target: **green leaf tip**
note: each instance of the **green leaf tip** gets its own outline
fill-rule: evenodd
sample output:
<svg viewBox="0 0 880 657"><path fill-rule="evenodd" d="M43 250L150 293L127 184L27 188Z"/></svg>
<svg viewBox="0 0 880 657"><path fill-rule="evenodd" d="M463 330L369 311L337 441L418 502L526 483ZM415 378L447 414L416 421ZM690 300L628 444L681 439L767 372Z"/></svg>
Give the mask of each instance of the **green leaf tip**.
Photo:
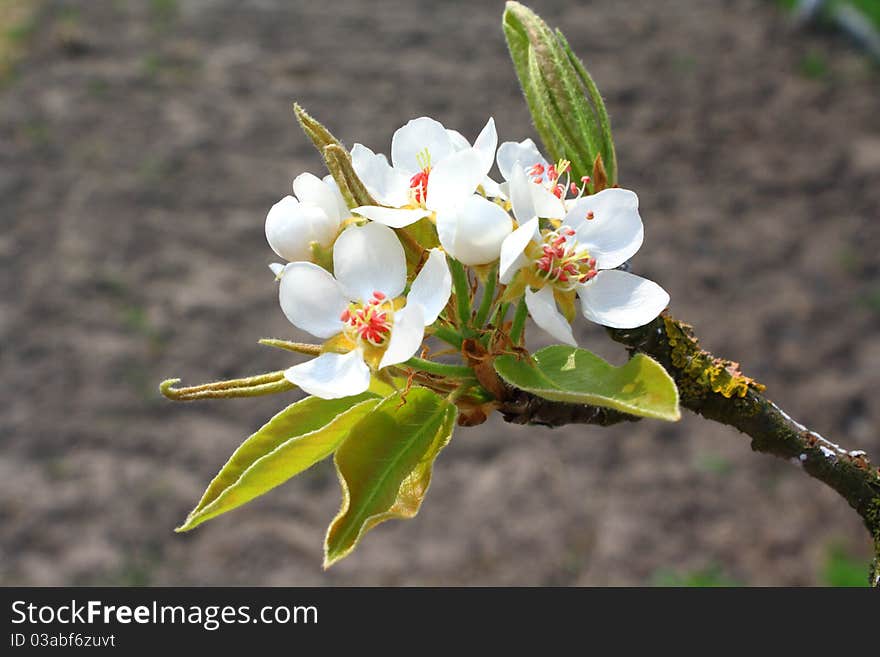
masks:
<svg viewBox="0 0 880 657"><path fill-rule="evenodd" d="M310 138L319 152L323 152L324 147L330 145L342 146L341 142L322 124L315 119L298 103L293 104L294 113L300 125L309 138Z"/></svg>
<svg viewBox="0 0 880 657"><path fill-rule="evenodd" d="M541 349L529 360L506 354L494 360L496 371L508 384L542 398L559 402L606 407L638 416L670 421L680 420L679 393L674 381L658 362L643 354L637 354L622 366L616 367L587 350L559 345Z"/></svg>
<svg viewBox="0 0 880 657"><path fill-rule="evenodd" d="M294 103L294 112L298 122L305 133L310 139L324 160L328 170L337 184L348 207L352 208L364 205L372 205L376 204L354 170L350 155L341 142L322 124L313 117L298 103Z"/></svg>
<svg viewBox="0 0 880 657"><path fill-rule="evenodd" d="M413 387L408 392L395 394L382 401L352 429L350 438L341 444L334 457L343 497L340 511L329 527L325 540L324 569L328 568L352 552L365 533L380 523L393 518L412 518L417 514L430 483L434 459L450 440L457 417L457 408L446 399L425 388Z"/></svg>
<svg viewBox="0 0 880 657"><path fill-rule="evenodd" d="M178 532L188 531L208 520L236 508L276 487L332 454L356 424L374 408L381 398L371 392L351 397L332 400L308 397L289 406L277 414L239 446L207 488L201 499L182 525L174 530Z"/></svg>
<svg viewBox="0 0 880 657"><path fill-rule="evenodd" d="M552 31L537 14L518 2L507 2L502 21L502 26L513 64L536 129L546 149L554 160L566 159L571 162L573 179L591 175L596 156L600 156L608 173L608 186L614 186L617 181L617 163L607 110L594 82L579 58L574 54L561 31Z"/></svg>

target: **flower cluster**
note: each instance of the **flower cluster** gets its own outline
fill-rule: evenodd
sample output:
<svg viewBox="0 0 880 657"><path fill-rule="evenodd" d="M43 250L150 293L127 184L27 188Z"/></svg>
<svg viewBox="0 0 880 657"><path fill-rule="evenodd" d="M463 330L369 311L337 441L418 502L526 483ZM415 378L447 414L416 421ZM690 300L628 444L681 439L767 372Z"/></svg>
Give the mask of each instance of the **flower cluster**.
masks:
<svg viewBox="0 0 880 657"><path fill-rule="evenodd" d="M273 206L266 219L266 237L272 249L289 263L270 265L280 283L280 305L293 325L324 341L319 357L286 370L285 379L321 398L345 397L367 391L374 373L406 363L421 351L426 334L479 335L486 330L504 330L508 307L520 304L540 327L562 343L576 345L571 326L578 304L584 318L608 327L631 328L647 324L667 306L670 297L658 284L619 269L640 248L644 236L636 193L615 187L591 193L590 178L572 181L568 162L548 163L531 140L499 144L495 126L491 117L473 143L429 117L412 120L395 132L391 144L391 160L358 143L351 150L351 166L374 202L349 208L334 180L303 173L293 181L293 193ZM476 314L461 316L462 303L452 303L454 270L463 271L465 287L456 286L455 295L474 294L465 266L484 284L486 326L473 325ZM496 162L504 182L498 183L488 175Z"/></svg>

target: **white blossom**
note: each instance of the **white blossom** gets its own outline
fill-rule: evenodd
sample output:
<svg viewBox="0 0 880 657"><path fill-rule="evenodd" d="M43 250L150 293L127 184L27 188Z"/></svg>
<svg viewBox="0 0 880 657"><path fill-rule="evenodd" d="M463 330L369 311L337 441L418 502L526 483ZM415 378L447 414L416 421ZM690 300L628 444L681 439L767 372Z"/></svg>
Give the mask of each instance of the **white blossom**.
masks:
<svg viewBox="0 0 880 657"><path fill-rule="evenodd" d="M286 265L280 275L279 299L283 311L291 324L325 341L325 353L309 361L286 370L285 377L308 393L323 398L338 398L358 394L369 388L371 371L404 362L417 353L422 343L426 327L433 323L447 303L451 293L451 277L445 257L439 249L433 249L412 284L408 296L402 296L406 285L406 263L403 249L393 230L379 223L369 223L363 226L347 228L337 239L333 249L334 276L311 262L294 262Z"/></svg>
<svg viewBox="0 0 880 657"><path fill-rule="evenodd" d="M294 196L288 195L272 206L266 218L265 233L270 247L281 257L289 261L305 261L311 259L311 246L313 242L325 248L330 248L337 236L343 221L350 214L336 184L330 176L320 179L310 173L302 173L293 180Z"/></svg>
<svg viewBox="0 0 880 657"><path fill-rule="evenodd" d="M497 260L502 242L514 228L509 216L502 207L475 191L482 186L484 193L497 189L497 185L487 175L494 161L497 138L494 121L491 117L472 146L457 132L445 129L442 124L428 117L420 117L409 122L395 132L392 140L390 165L386 157L356 143L352 150L352 161L355 171L370 193L380 205L355 207L354 212L371 220L395 228L405 227L427 216L435 222L440 242L446 252L467 266L485 264Z"/></svg>
<svg viewBox="0 0 880 657"><path fill-rule="evenodd" d="M499 276L502 283L510 284L518 273L525 283L525 300L532 318L543 329L564 343L576 345L570 325L557 306L557 302L579 297L582 315L589 320L612 328L631 328L641 326L654 319L669 303L669 295L656 283L632 274L615 269L635 254L643 243L644 233L636 194L628 190L613 188L578 199L566 214L559 228L540 229L539 219L534 217L525 222L505 240L501 252Z"/></svg>

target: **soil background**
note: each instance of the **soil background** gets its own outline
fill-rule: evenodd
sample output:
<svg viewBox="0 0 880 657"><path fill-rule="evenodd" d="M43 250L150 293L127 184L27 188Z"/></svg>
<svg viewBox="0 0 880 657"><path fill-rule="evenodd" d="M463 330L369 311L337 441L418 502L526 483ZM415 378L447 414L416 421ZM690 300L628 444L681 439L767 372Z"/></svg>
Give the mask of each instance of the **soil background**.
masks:
<svg viewBox="0 0 880 657"><path fill-rule="evenodd" d="M533 135L500 30L502 2L285 2L281 0L94 1L41 4L16 71L0 91L0 326L2 361L0 448L0 583L7 585L640 585L712 569L743 585L818 584L830 547L838 545L867 564L868 543L859 519L839 497L789 463L751 452L746 437L688 414L677 425L648 421L617 427L522 428L494 420L474 430L460 430L437 462L432 488L417 519L387 523L369 534L355 554L325 573L321 569L322 537L340 502L332 464L323 463L264 497L184 536L172 533L237 444L296 396L172 405L157 394L159 380L178 375L186 384L283 368L292 360L255 342L262 336L300 338L281 314L267 264L276 259L263 239L264 214L301 170L321 171L320 159L294 121L290 104L296 99L345 141L388 152L393 131L411 117L429 114L472 139L491 114L504 141ZM802 32L773 2L665 0L534 1L531 6L566 34L606 96L618 147L622 184L639 192L647 238L633 269L669 289L674 314L693 323L707 347L742 364L792 416L837 442L880 458L880 328L880 76L850 45L834 36ZM626 355L596 328L579 327L580 342L620 364Z"/></svg>

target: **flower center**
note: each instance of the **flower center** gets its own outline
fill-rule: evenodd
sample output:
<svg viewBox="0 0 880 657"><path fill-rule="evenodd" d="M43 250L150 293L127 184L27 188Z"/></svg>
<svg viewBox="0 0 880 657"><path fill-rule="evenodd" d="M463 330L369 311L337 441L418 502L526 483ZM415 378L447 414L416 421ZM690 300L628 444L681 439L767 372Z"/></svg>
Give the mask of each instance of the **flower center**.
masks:
<svg viewBox="0 0 880 657"><path fill-rule="evenodd" d="M560 199L564 199L570 194L576 198L583 196L590 181L590 176L584 176L580 179L582 184L580 188L570 179L571 165L570 161L564 159L545 167L541 162L536 164L526 171L533 182L543 186Z"/></svg>
<svg viewBox="0 0 880 657"><path fill-rule="evenodd" d="M534 261L537 275L548 283L564 291L574 290L578 284L584 283L596 276L596 259L591 257L587 250L579 247L574 230L568 227L563 227L556 231L549 231L544 235L543 242L540 246L540 255Z"/></svg>
<svg viewBox="0 0 880 657"><path fill-rule="evenodd" d="M362 304L352 303L342 314L340 319L346 323L345 334L354 342L366 342L373 346L378 347L384 346L387 342L391 332L393 312L389 312L392 305L386 301L386 295L378 291L374 291L372 299Z"/></svg>
<svg viewBox="0 0 880 657"><path fill-rule="evenodd" d="M422 169L410 178L411 197L416 205L421 205L426 201L428 183L431 167L431 160L429 150L426 148L416 155L417 162Z"/></svg>

